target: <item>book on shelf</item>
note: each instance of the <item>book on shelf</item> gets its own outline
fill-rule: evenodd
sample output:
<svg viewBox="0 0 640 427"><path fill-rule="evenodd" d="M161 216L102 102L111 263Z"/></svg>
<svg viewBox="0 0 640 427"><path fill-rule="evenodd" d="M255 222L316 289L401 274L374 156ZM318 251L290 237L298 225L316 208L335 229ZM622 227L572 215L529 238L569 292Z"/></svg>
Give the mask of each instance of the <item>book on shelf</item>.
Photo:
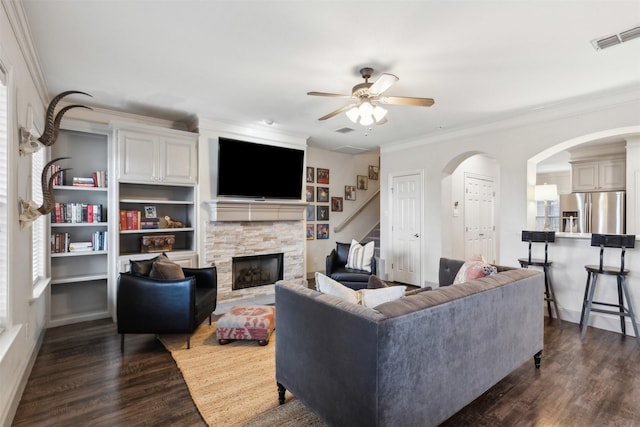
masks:
<svg viewBox="0 0 640 427"><path fill-rule="evenodd" d="M91 242L71 242L69 245L69 250L70 252L83 251L92 251L94 250L93 243Z"/></svg>
<svg viewBox="0 0 640 427"><path fill-rule="evenodd" d="M140 229L159 229L159 218L154 218L148 217L150 218L141 218L140 221Z"/></svg>
<svg viewBox="0 0 640 427"><path fill-rule="evenodd" d="M141 230L141 212L137 210L120 210L120 230Z"/></svg>
<svg viewBox="0 0 640 427"><path fill-rule="evenodd" d="M91 204L74 202L72 203L55 202L54 208L51 212L51 223L101 223L105 217L103 213L103 208L102 204Z"/></svg>
<svg viewBox="0 0 640 427"><path fill-rule="evenodd" d="M61 170L61 166L57 164L55 164L51 166L51 173L52 175L58 172L54 177L53 181L53 185L58 186L63 186L65 182L65 178L66 172L65 170L59 172Z"/></svg>
<svg viewBox="0 0 640 427"><path fill-rule="evenodd" d="M51 253L63 253L68 252L69 246L69 233L53 233L51 236Z"/></svg>
<svg viewBox="0 0 640 427"><path fill-rule="evenodd" d="M106 188L107 184L106 171L96 171L92 173L92 177L78 177L74 176L72 179L72 186L77 187L95 187Z"/></svg>

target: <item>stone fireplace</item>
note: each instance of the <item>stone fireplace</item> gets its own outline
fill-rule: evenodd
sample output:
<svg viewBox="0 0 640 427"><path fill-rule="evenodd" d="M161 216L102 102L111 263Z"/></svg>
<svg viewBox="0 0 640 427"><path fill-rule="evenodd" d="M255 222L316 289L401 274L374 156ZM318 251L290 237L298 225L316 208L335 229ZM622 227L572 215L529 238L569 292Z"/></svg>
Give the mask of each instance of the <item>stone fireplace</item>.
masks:
<svg viewBox="0 0 640 427"><path fill-rule="evenodd" d="M207 264L215 264L217 268L218 290L218 301L222 302L274 294L275 281L257 286L242 287L234 286L234 258L246 257L251 258L275 254L281 254L281 273L284 280L306 284L306 275L304 261L304 252L306 237L303 218L306 204L301 202L287 202L279 203L255 201L251 202L213 200L206 202L210 209L210 220L206 228L205 253Z"/></svg>

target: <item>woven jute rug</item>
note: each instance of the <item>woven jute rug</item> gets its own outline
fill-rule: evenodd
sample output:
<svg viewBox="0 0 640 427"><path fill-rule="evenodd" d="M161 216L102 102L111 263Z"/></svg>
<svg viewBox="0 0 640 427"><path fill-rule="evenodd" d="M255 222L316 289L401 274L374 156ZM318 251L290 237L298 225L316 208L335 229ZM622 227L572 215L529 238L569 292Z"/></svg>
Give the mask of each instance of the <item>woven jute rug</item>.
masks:
<svg viewBox="0 0 640 427"><path fill-rule="evenodd" d="M287 392L285 404L279 406L275 374L275 331L267 346L260 346L254 341L234 341L223 346L217 342L215 321L210 327L206 320L191 337L191 348L187 349L185 335L164 335L160 337L161 341L171 354L182 373L194 402L207 424L212 427L227 426L326 426L319 418Z"/></svg>

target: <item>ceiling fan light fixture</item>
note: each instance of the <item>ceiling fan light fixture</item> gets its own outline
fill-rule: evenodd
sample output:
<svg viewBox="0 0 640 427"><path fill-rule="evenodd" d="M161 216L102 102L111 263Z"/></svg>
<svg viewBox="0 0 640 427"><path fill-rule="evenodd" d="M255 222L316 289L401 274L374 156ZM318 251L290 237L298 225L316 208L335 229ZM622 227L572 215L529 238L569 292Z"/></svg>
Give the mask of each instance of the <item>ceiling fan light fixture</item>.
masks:
<svg viewBox="0 0 640 427"><path fill-rule="evenodd" d="M380 121L386 116L387 112L387 110L380 106L376 105L373 109L373 116L375 120L376 123Z"/></svg>
<svg viewBox="0 0 640 427"><path fill-rule="evenodd" d="M359 115L360 114L359 111L358 107L354 106L354 107L346 111L345 113L350 120L354 123L357 123Z"/></svg>
<svg viewBox="0 0 640 427"><path fill-rule="evenodd" d="M368 126L374 123L374 119L372 115L368 114L370 115L365 115L361 116L360 123L360 124L364 126Z"/></svg>
<svg viewBox="0 0 640 427"><path fill-rule="evenodd" d="M369 100L363 100L359 107L359 114L364 117L365 116L371 116L373 112L374 109L372 105Z"/></svg>

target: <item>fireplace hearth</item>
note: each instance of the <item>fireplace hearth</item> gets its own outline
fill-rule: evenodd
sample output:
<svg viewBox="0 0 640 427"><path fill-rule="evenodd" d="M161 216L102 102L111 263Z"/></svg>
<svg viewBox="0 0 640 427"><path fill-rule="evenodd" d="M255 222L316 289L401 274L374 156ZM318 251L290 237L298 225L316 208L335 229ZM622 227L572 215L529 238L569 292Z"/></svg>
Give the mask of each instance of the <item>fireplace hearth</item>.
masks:
<svg viewBox="0 0 640 427"><path fill-rule="evenodd" d="M283 265L284 253L275 253L273 254L257 255L237 257L232 257L232 289L237 290L272 284L279 280L283 280Z"/></svg>

